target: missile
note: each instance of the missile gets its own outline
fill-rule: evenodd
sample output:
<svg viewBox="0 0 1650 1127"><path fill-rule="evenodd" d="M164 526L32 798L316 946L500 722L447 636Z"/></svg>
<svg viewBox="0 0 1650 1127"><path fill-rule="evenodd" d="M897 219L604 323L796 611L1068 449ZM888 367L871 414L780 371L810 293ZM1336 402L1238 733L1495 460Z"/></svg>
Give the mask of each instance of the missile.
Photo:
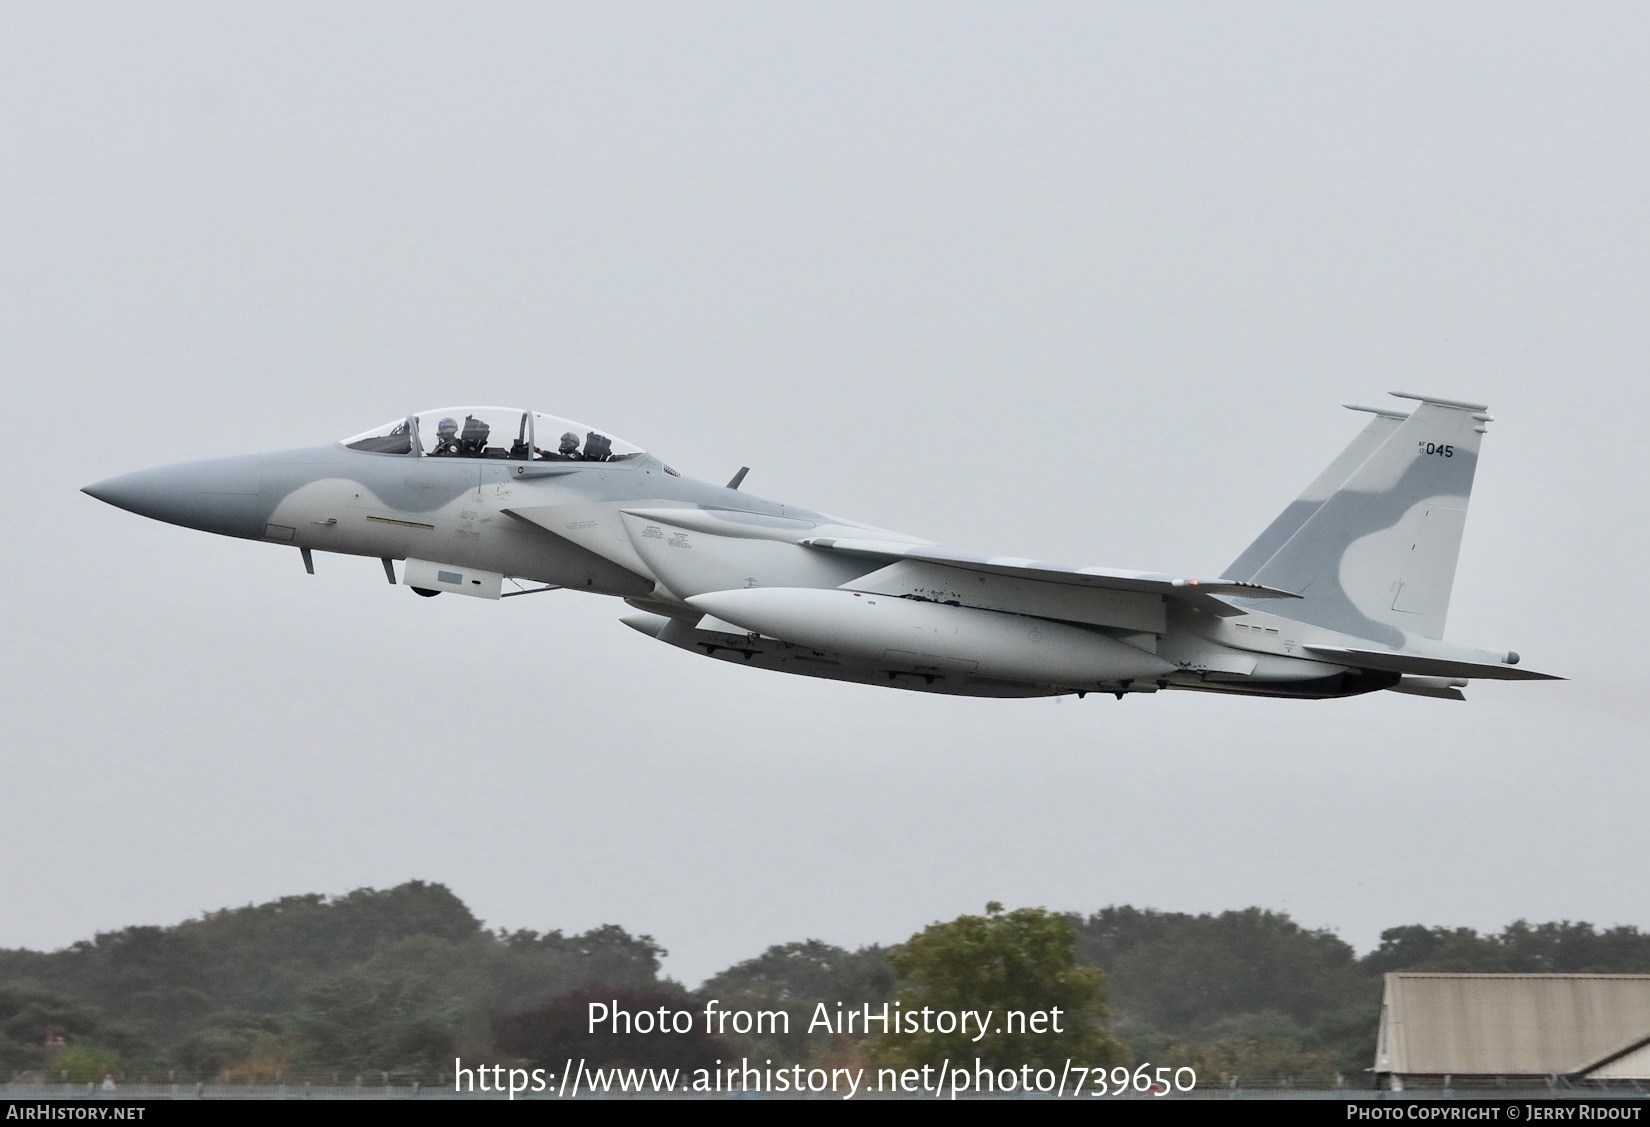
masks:
<svg viewBox="0 0 1650 1127"><path fill-rule="evenodd" d="M752 588L706 593L685 600L697 609L743 629L787 642L847 654L904 670L939 673L971 673L990 678L1083 687L1164 676L1177 668L1153 654L1094 629L1025 616L839 589Z"/></svg>

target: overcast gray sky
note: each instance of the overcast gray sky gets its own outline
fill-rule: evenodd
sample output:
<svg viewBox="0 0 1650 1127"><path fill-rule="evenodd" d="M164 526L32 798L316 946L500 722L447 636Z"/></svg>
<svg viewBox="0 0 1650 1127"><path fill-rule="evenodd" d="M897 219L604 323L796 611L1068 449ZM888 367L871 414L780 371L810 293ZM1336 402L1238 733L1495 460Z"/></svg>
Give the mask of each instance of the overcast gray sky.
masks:
<svg viewBox="0 0 1650 1127"><path fill-rule="evenodd" d="M440 880L493 926L576 929L612 921L665 943L668 971L690 983L775 941L888 942L988 901L1086 911L1114 902L1198 912L1262 904L1369 948L1383 927L1412 922L1495 928L1519 916L1650 925L1645 690L1646 311L1650 309L1650 10L1641 4L82 4L13 2L0 7L0 368L5 410L0 946L56 947L104 930L295 893ZM1336 405L1400 389L1490 402L1492 411L1447 637L1510 649L1571 683L1474 686L1465 705L1394 695L1298 703L1198 696L993 703L815 682L699 660L620 626L622 603L566 593L509 604L419 599L386 585L376 560L321 556L310 579L293 551L149 523L77 493L83 483L161 462L330 441L414 410L465 402L517 404L597 423L712 481L750 464L750 491L965 547L1079 563L1212 574L1231 559L1363 424Z"/></svg>

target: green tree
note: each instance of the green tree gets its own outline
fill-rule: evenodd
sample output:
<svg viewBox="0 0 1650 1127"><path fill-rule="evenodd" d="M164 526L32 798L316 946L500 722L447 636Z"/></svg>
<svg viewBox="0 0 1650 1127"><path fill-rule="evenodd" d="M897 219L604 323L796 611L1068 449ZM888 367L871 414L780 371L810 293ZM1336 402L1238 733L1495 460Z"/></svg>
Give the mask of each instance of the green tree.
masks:
<svg viewBox="0 0 1650 1127"><path fill-rule="evenodd" d="M704 1030L698 1022L685 1033L623 1032L609 1026L592 1032L589 1025L590 1007L596 1002L630 1014L655 1014L661 1009L695 1011L697 1000L675 984L640 989L594 987L564 995L529 1010L495 1017L492 1030L497 1051L555 1071L567 1060L584 1060L589 1066L693 1069L715 1067L717 1061L736 1059L726 1041ZM630 1028L629 1018L622 1028Z"/></svg>
<svg viewBox="0 0 1650 1127"><path fill-rule="evenodd" d="M1106 1015L1104 972L1076 964L1076 929L1067 917L1036 907L1006 912L993 900L983 916L963 915L952 921L932 924L888 956L904 987L896 997L902 1013L990 1011L988 1034L976 1041L977 1031L941 1033L930 1020L928 1032L906 1033L893 1029L877 1037L873 1050L880 1063L903 1067L978 1059L992 1067L1058 1067L1069 1059L1093 1066L1125 1061L1127 1050L1100 1026ZM1009 1032L1009 1013L1029 1015L1036 1010L1051 1014L1061 1030Z"/></svg>
<svg viewBox="0 0 1650 1127"><path fill-rule="evenodd" d="M706 980L698 992L705 998L717 998L728 1009L783 1011L790 1017L786 1030L730 1036L726 1039L742 1054L753 1059L772 1059L777 1062L804 1062L813 1053L828 1051L818 1035L807 1032L817 1005L824 1002L829 1013L839 1002L850 1007L868 1003L874 1005L893 1000L896 976L884 947L870 946L851 951L814 939L771 946L757 957L739 963ZM857 1033L844 1039L852 1044L865 1039ZM844 1048L831 1039L836 1050Z"/></svg>
<svg viewBox="0 0 1650 1127"><path fill-rule="evenodd" d="M892 997L895 978L887 959L887 950L877 945L851 951L814 939L802 941L770 946L761 955L739 963L706 980L700 990L708 996L721 997L752 994L784 1000L876 1001Z"/></svg>
<svg viewBox="0 0 1650 1127"><path fill-rule="evenodd" d="M295 1020L302 1062L321 1072L330 1066L348 1073L381 1071L412 1076L432 1076L454 1055L466 1026L485 1021L485 1009L491 993L485 966L469 948L485 939L457 945L432 936L416 936L385 946L371 959L309 989Z"/></svg>
<svg viewBox="0 0 1650 1127"><path fill-rule="evenodd" d="M0 1067L8 1077L13 1071L41 1069L46 1059L45 1039L54 1033L76 1042L86 1040L99 1041L108 1033L108 1021L98 1009L79 999L25 982L21 983L0 983Z"/></svg>
<svg viewBox="0 0 1650 1127"><path fill-rule="evenodd" d="M1340 1066L1335 1053L1328 1050L1310 1048L1285 1038L1236 1037L1210 1042L1198 1048L1191 1064L1202 1086L1231 1081L1300 1080L1323 1082L1337 1074Z"/></svg>
<svg viewBox="0 0 1650 1127"><path fill-rule="evenodd" d="M117 1073L122 1066L118 1054L111 1050L89 1042L80 1042L70 1046L50 1061L45 1070L47 1080L65 1079L73 1083L99 1081L108 1073Z"/></svg>
<svg viewBox="0 0 1650 1127"><path fill-rule="evenodd" d="M227 1011L213 1015L209 1021L172 1048L172 1061L182 1069L180 1078L210 1080L237 1063L253 1055L256 1047L280 1035L283 1023L275 1016L240 1013Z"/></svg>
<svg viewBox="0 0 1650 1127"><path fill-rule="evenodd" d="M1213 1024L1242 1014L1280 1011L1305 1027L1353 1002L1378 1005L1379 989L1358 966L1352 947L1328 931L1303 929L1286 914L1255 908L1194 916L1113 905L1079 922L1078 960L1104 969L1110 978L1110 1000L1118 1013L1176 1038L1202 1040Z"/></svg>
<svg viewBox="0 0 1650 1127"><path fill-rule="evenodd" d="M1210 1054L1248 1079L1303 1074L1295 1058L1305 1050L1331 1052L1340 1071L1356 1072L1372 1061L1381 985L1344 941L1329 931L1303 928L1284 913L1253 908L1198 916L1113 905L1079 920L1078 960L1107 971L1115 1032L1129 1044L1136 1059L1160 1063L1189 1063L1208 1045Z"/></svg>
<svg viewBox="0 0 1650 1127"><path fill-rule="evenodd" d="M1401 970L1508 973L1641 973L1650 966L1650 935L1629 926L1598 931L1591 923L1566 921L1535 924L1520 920L1506 926L1499 935L1481 935L1473 929L1411 925L1383 930L1380 948L1361 959L1361 967L1371 975Z"/></svg>

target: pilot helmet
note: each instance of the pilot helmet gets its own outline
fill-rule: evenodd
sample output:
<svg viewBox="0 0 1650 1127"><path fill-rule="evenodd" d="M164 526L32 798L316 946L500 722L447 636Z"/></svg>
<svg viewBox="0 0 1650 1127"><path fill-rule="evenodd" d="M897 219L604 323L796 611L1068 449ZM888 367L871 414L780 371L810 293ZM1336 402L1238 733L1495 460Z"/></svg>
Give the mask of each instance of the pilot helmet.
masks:
<svg viewBox="0 0 1650 1127"><path fill-rule="evenodd" d="M580 440L577 434L572 432L567 432L562 435L560 442L559 452L563 454L568 454L578 451L580 444Z"/></svg>
<svg viewBox="0 0 1650 1127"><path fill-rule="evenodd" d="M448 417L440 420L436 429L438 437L444 440L450 440L457 433L458 425L455 419Z"/></svg>

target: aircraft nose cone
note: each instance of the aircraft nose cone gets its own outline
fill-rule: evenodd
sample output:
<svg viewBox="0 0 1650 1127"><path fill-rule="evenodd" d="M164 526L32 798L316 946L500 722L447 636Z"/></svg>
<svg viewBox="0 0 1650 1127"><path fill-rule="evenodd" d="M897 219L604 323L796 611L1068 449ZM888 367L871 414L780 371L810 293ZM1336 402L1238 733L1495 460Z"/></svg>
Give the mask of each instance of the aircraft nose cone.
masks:
<svg viewBox="0 0 1650 1127"><path fill-rule="evenodd" d="M259 464L253 459L232 458L159 467L115 476L83 487L82 492L108 504L148 518L197 529L229 535L248 536L261 532Z"/></svg>
<svg viewBox="0 0 1650 1127"><path fill-rule="evenodd" d="M83 487L82 492L108 504L145 516L152 516L163 491L156 489L155 471L143 471L115 476Z"/></svg>

